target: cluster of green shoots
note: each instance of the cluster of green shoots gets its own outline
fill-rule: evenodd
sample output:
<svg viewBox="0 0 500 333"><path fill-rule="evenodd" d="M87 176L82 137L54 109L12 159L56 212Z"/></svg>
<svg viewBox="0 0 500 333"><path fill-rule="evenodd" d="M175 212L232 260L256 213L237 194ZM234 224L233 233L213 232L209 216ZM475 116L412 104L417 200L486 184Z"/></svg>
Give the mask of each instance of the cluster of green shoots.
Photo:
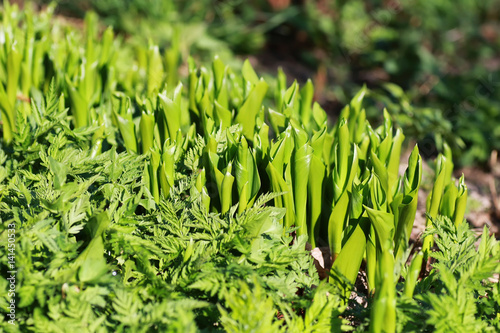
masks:
<svg viewBox="0 0 500 333"><path fill-rule="evenodd" d="M110 121L108 111L113 94L118 91L123 91L132 96L150 93L161 88L165 83L173 84L178 82L177 72L180 53L175 43L160 59L158 47L153 45L132 47L122 43L120 37L115 37L111 27L99 32L97 17L93 12L85 16L83 34L54 13L55 6L51 5L39 15L28 5L21 11L15 6L4 0L0 33L3 42L0 48L0 101L3 126L3 138L6 143L12 142L17 116L27 117L30 112L30 99L41 100L42 95L47 94L52 80L62 94L64 103L70 107L74 128L81 128L94 125L101 129L93 136L99 150L105 123ZM165 70L170 74L163 81Z"/></svg>
<svg viewBox="0 0 500 333"><path fill-rule="evenodd" d="M169 197L171 189L182 179L195 174L196 184L190 195L201 196L206 212L225 214L232 212L242 213L252 207L257 197L270 192L277 193L271 204L287 209L281 221L286 231L294 227L298 236L307 236L312 247L328 246L333 260L330 282L341 289L346 304L362 264L365 260L369 293L375 295L370 329L375 332L394 332L396 328L396 284L405 271L404 295L412 297L423 263L427 260L433 241L432 235L425 238L422 251L415 254L407 266L410 234L414 224L422 175L422 162L417 146L412 150L405 173L399 174L404 134L392 124L390 113L383 110L383 122L377 129L371 126L362 107L363 98L369 91L364 87L342 111L337 122L331 127L326 112L314 100L313 83L309 81L301 87L294 81L289 87L282 71L273 86L258 76L247 60L240 72L233 70L216 58L209 68L196 66L190 59L188 79L183 85L178 79L179 52L174 49L163 53L153 45L135 52L136 57L125 71L118 63L119 45L110 29L105 30L100 37L94 15L86 16L84 40L67 27L48 24L52 17L50 12L35 17L28 11L22 15L5 2L1 33L4 41L0 49L0 105L2 113L3 146L15 139L16 117L27 117L31 109L26 101L35 103L46 90L51 79L62 93L61 108L69 107L74 130L89 128L93 131L93 155L101 154L105 145L117 145L132 154L145 155L143 180L157 205ZM434 186L427 200L428 224L439 215L447 216L458 226L464 219L467 191L462 177L457 187L451 176L453 167L450 153L438 156Z"/></svg>

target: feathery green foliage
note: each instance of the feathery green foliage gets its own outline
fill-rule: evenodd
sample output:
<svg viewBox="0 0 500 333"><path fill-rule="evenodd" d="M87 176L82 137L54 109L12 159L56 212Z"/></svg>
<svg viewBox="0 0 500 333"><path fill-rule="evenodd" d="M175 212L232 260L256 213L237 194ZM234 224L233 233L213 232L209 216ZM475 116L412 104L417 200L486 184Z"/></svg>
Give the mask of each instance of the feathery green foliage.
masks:
<svg viewBox="0 0 500 333"><path fill-rule="evenodd" d="M69 328L82 331L148 331L152 329L166 331L197 331L222 326L230 331L232 325L228 318L239 318L238 325L256 324L251 316L247 317L247 304L234 303L235 296L247 290L258 302L265 302L268 321L260 323L262 329L293 327L300 332L301 328L328 327L334 323L340 328L343 321L331 321L331 317L341 314L340 300L332 288L327 285L315 290L312 285L320 285L314 266L305 248L306 237L301 237L290 247L292 239L278 222L285 212L281 209L263 206L274 197L270 195L258 198L253 206L240 215L233 209L223 217L205 210L201 195L191 195L196 179L192 177L185 178L171 189L169 199L162 197L158 205L144 185L144 157L128 152L118 153L113 149L97 156L91 156L92 131L70 130L66 111L58 108L59 102L54 89L39 106L33 104L34 109L24 125L32 135L22 138L16 135L9 158L3 149L0 216L3 230L13 222L16 227L16 264L19 268L17 276L17 319L15 327L10 326L2 315L2 327L8 331L65 331ZM7 293L1 294L2 313L7 305ZM298 311L306 311L309 317L305 321L298 315ZM3 273L7 265L7 255L1 258ZM285 316L287 324L276 316L279 312ZM2 279L2 291L7 287L6 280ZM296 290L302 290L303 296L299 297ZM2 231L2 240L8 234Z"/></svg>
<svg viewBox="0 0 500 333"><path fill-rule="evenodd" d="M398 175L404 134L394 126L388 110L383 110L383 123L375 129L367 120L362 101L370 92L365 86L342 111L338 120L332 127L324 110L313 100L314 88L310 80L302 87L295 81L289 87L280 71L275 89L256 73L247 60L239 72L215 58L209 67L199 66L189 59L188 81L176 82L176 47L165 54L152 43L136 50L131 60L135 65L118 71L122 49L109 28L98 38L96 16L88 14L83 35L67 27L68 38L61 38L58 24L49 25L50 12L40 18L5 5L2 24L27 40L23 47L27 49L48 39L53 45L42 53L46 71L30 81L12 72L16 61L30 64L30 57L12 59L14 39L5 44L12 49L0 54L5 96L0 96L4 135L0 148L0 215L3 232L10 223L16 226L18 306L16 330L53 331L77 330L92 331L209 331L221 328L230 331L326 331L346 329L344 315L363 261L371 306L364 313L373 332L395 332L406 320L397 304L444 302L439 293L420 296L427 284L435 287L438 280L418 279L421 265L430 255L434 236L428 232L422 249L407 266L409 239L415 217L423 162L416 146L411 153L405 173ZM428 200L428 228L437 228L440 249L453 237L460 237L472 259L471 244L463 219L468 191L461 177L458 187L452 182L451 151L437 158L435 183ZM307 241L313 247L329 247L333 262L328 282L320 280L310 255L306 250ZM488 269L498 270L488 259L499 252L489 237L479 254ZM438 309L426 311L426 323L440 329L448 328ZM450 268L438 266L441 291L452 287ZM470 325L475 309L469 304L461 313ZM20 92L31 100L30 106L11 97ZM484 306L486 325L498 325ZM38 32L33 35L30 26L39 19ZM470 297L465 288L457 302ZM445 263L453 253L444 252L448 257L435 256ZM9 300L4 296L0 301L3 309ZM13 328L2 318L6 330ZM6 268L6 256L0 262ZM7 289L5 278L0 286Z"/></svg>
<svg viewBox="0 0 500 333"><path fill-rule="evenodd" d="M493 236L489 236L489 229L485 227L478 243L478 236L464 223L456 226L451 219L445 216L441 216L433 220L433 228L428 229L427 235L437 235L436 244L440 250L431 254L436 261L429 276L420 281L415 291L416 295L413 299L404 297L399 300L399 331L412 332L432 331L437 332L495 332L499 329L500 318L498 314L500 310L500 300L498 296L498 281L494 282L488 280L500 272L499 254L500 246Z"/></svg>

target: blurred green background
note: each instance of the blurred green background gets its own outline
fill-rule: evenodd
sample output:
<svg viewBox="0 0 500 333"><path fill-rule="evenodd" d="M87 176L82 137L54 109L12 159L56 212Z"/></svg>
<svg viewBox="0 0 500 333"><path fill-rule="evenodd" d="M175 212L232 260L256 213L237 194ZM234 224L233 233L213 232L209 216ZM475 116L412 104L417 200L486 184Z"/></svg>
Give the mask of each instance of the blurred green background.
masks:
<svg viewBox="0 0 500 333"><path fill-rule="evenodd" d="M210 61L216 53L226 62L237 68L247 56L261 73L275 75L278 67L282 67L290 80L306 81L309 77L313 78L317 93L315 97L332 116L338 113L342 107L364 83L371 89L370 97L365 106L372 121L382 118L381 107L386 106L409 139L420 143L423 156L436 156L446 141L452 148L457 164L485 166L492 150L500 150L500 1L496 0L413 0L403 1L255 0L160 0L84 0L80 1L58 0L56 12L66 18L82 18L90 9L100 15L103 25L111 25L132 44L151 41L164 49L176 47L182 53L181 77L185 74L187 57L191 55L199 62ZM48 5L48 0L34 1L39 6Z"/></svg>

